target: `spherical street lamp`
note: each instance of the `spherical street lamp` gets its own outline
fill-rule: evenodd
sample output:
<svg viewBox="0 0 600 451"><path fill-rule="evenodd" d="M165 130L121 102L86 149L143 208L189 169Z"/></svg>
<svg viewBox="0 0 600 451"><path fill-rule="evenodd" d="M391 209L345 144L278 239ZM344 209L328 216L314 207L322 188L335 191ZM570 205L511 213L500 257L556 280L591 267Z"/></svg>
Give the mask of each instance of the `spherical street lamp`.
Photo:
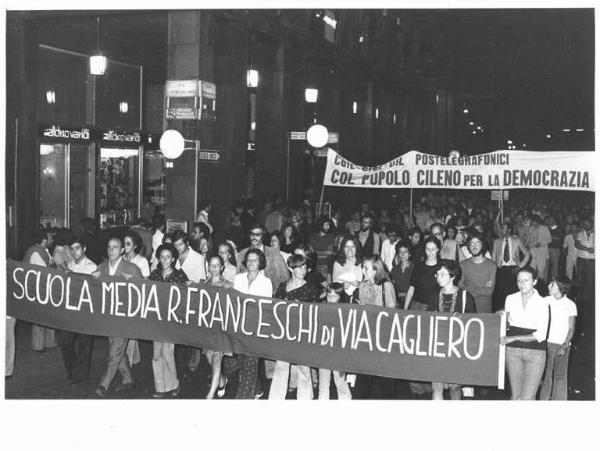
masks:
<svg viewBox="0 0 600 451"><path fill-rule="evenodd" d="M306 138L308 142L311 146L316 148L320 148L326 145L329 137L327 128L320 124L316 124L311 126L308 130L306 134Z"/></svg>

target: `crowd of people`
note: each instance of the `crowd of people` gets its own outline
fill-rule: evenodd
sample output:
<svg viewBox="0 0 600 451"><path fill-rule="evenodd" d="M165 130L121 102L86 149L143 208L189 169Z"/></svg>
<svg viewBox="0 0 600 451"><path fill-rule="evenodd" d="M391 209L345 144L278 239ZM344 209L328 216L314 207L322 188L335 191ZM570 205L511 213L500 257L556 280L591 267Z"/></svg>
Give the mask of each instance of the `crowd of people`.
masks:
<svg viewBox="0 0 600 451"><path fill-rule="evenodd" d="M177 284L195 283L231 288L247 294L304 302L353 303L388 308L451 313L479 313L506 312L509 328L501 343L506 345L506 365L513 399L543 399L567 399L567 366L578 311L594 305L595 251L593 199L585 200L573 194L525 193L500 206L479 192L431 192L415 199L414 207L406 200L376 213L367 202L348 214L344 223L340 209L319 217L310 201L293 207L277 197L259 209L252 200L237 202L221 228L211 224L211 201L203 201L190 232L165 230L165 215L154 215L152 227L139 225L99 246L93 220L86 219L79 237L66 229L41 229L22 260L27 263L96 276L120 276L128 280L151 280ZM231 378L237 378L236 399L285 399L291 386L297 388L297 399L329 398L334 387L338 399L392 399L395 379L363 374L346 374L336 369L314 368L303 365L205 349L188 348L187 371L198 371L203 354L210 365L212 374L207 398L222 397ZM90 376L91 336L32 325L31 348L36 351L59 345L68 379L76 385ZM131 367L141 361L138 342L126 337L110 337L106 367L94 393L105 398L118 371L122 376L112 391L130 390L134 383ZM175 361L175 343L154 342L152 364L156 398L179 397L180 387ZM433 399L444 399L445 389L452 400L473 395L474 388L440 381L410 381L410 390L418 396L430 392ZM14 318L7 319L7 377L12 375L14 364Z"/></svg>

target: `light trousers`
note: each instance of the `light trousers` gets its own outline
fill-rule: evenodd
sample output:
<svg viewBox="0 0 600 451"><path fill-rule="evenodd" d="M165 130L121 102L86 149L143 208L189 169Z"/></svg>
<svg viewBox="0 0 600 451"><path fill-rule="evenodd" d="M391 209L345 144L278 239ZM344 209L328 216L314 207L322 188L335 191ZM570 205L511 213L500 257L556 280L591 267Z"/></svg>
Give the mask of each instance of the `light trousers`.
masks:
<svg viewBox="0 0 600 451"><path fill-rule="evenodd" d="M174 351L175 347L175 343L159 342L154 341L153 344L153 354L152 365L154 377L155 388L156 392L168 392L177 389L179 382L177 376L175 357Z"/></svg>
<svg viewBox="0 0 600 451"><path fill-rule="evenodd" d="M546 350L530 349L511 347L506 347L506 365L508 372L512 393L511 400L535 400L536 396L544 370L546 361Z"/></svg>
<svg viewBox="0 0 600 451"><path fill-rule="evenodd" d="M573 281L574 281L574 271L577 260L577 257L571 257L567 256L566 258L565 269L566 276Z"/></svg>
<svg viewBox="0 0 600 451"><path fill-rule="evenodd" d="M290 362L276 361L274 368L273 376L269 393L269 399L285 399L287 394L288 384L290 372ZM302 400L313 399L313 388L310 367L306 366L297 365L298 375L298 380L297 399Z"/></svg>
<svg viewBox="0 0 600 451"><path fill-rule="evenodd" d="M6 316L6 335L5 358L5 376L12 376L14 371L15 351L15 330L16 318Z"/></svg>
<svg viewBox="0 0 600 451"><path fill-rule="evenodd" d="M121 373L123 385L133 383L133 377L126 352L128 338L112 337L108 337L109 345L109 353L107 367L99 383L99 385L108 391L109 387L117 372L117 371Z"/></svg>
<svg viewBox="0 0 600 451"><path fill-rule="evenodd" d="M130 364L133 365L140 363L141 359L138 340L130 339L128 343L126 353L128 357Z"/></svg>
<svg viewBox="0 0 600 451"><path fill-rule="evenodd" d="M334 382L336 387L338 400L352 399L351 391L346 380L346 376L344 372L333 370L319 368L318 373L319 388L318 399L321 400L330 400L330 393L331 373L333 373Z"/></svg>
<svg viewBox="0 0 600 451"><path fill-rule="evenodd" d="M46 348L53 348L57 347L57 343L55 333L55 329L53 329L33 324L32 327L31 346L33 351L42 351Z"/></svg>

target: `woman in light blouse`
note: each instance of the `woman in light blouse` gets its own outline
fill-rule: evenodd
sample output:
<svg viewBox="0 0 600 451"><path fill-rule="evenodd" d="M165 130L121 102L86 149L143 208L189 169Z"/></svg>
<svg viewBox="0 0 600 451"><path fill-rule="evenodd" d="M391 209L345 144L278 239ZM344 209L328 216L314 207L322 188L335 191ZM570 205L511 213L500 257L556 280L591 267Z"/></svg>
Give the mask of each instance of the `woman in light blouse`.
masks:
<svg viewBox="0 0 600 451"><path fill-rule="evenodd" d="M264 253L258 249L250 249L246 254L242 263L248 272L237 274L234 279L234 289L244 294L248 294L263 297L272 297L273 293L273 286L271 280L265 276L264 271L266 267L266 258ZM239 382L236 395L236 399L252 399L259 398L263 395L258 376L259 358L242 354L238 354L238 360L240 368L239 373Z"/></svg>
<svg viewBox="0 0 600 451"><path fill-rule="evenodd" d="M501 337L501 344L507 345L506 352L506 364L512 392L511 400L535 400L546 363L546 341L549 319L549 308L547 302L542 298L534 287L537 281L537 274L534 268L525 265L517 274L517 284L520 291L506 297L505 310L509 327L506 337Z"/></svg>
<svg viewBox="0 0 600 451"><path fill-rule="evenodd" d="M361 267L362 261L361 251L356 239L353 236L347 235L343 240L333 266L332 277L332 282L339 282L340 275L346 272L352 272L356 275L356 279L360 282L363 278L363 272Z"/></svg>
<svg viewBox="0 0 600 451"><path fill-rule="evenodd" d="M218 254L223 261L224 265L222 274L223 278L233 284L234 279L237 272L237 265L235 257L235 252L232 246L229 242L226 241L218 245Z"/></svg>

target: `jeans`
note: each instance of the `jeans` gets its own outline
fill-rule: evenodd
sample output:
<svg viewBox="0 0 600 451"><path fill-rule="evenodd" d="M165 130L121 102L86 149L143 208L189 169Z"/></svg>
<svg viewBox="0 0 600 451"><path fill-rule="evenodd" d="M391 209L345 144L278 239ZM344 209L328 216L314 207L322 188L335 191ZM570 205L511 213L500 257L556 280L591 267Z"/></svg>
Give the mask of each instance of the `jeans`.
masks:
<svg viewBox="0 0 600 451"><path fill-rule="evenodd" d="M6 335L5 358L5 376L12 376L14 371L15 351L15 330L16 318L6 316Z"/></svg>
<svg viewBox="0 0 600 451"><path fill-rule="evenodd" d="M32 333L31 344L32 350L37 351L42 351L46 348L54 348L57 346L55 334L55 330L53 329L33 324L32 327Z"/></svg>
<svg viewBox="0 0 600 451"><path fill-rule="evenodd" d="M108 391L109 387L118 370L121 374L123 384L129 384L133 383L133 378L126 351L128 339L124 338L108 337L109 343L109 353L107 367L99 383L99 385Z"/></svg>
<svg viewBox="0 0 600 451"><path fill-rule="evenodd" d="M567 347L564 355L557 355L560 349L560 345L552 343L547 343L547 359L545 373L540 393L540 400L567 400L567 393L568 387L567 383L568 375L568 364L570 351L570 347Z"/></svg>
<svg viewBox="0 0 600 451"><path fill-rule="evenodd" d="M345 378L345 373L339 371L327 369L318 369L318 376L319 387L318 400L330 400L330 390L331 374L333 371L333 377L337 392L337 396L339 400L346 399L352 399L351 392Z"/></svg>
<svg viewBox="0 0 600 451"><path fill-rule="evenodd" d="M274 369L273 376L269 393L269 399L278 399L282 400L286 398L290 371L290 362L276 361ZM310 367L297 365L298 375L298 380L297 399L302 400L313 399L313 390L311 372Z"/></svg>
<svg viewBox="0 0 600 451"><path fill-rule="evenodd" d="M536 395L544 371L546 360L546 350L530 349L511 347L506 347L506 362L512 393L511 400L535 400Z"/></svg>
<svg viewBox="0 0 600 451"><path fill-rule="evenodd" d="M175 347L175 343L159 342L153 342L153 352L152 365L154 377L155 389L158 393L168 392L177 389L179 382L177 376L175 357L174 351Z"/></svg>

